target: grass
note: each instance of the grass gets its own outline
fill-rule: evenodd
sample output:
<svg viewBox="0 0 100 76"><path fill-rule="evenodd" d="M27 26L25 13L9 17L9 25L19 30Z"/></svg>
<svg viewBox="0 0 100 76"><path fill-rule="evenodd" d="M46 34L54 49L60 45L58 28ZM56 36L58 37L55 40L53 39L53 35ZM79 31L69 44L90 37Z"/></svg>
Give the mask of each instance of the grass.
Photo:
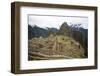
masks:
<svg viewBox="0 0 100 76"><path fill-rule="evenodd" d="M29 43L28 47L29 57L28 55L30 61L31 60L41 60L50 59L54 59L67 58L65 59L72 58L82 58L86 57L84 55L84 48L77 42L73 39L69 37L60 35L56 36L50 35L49 37L45 38L39 37L41 38L34 38L28 41L28 45ZM57 57L52 57L55 55ZM43 56L40 55L45 55L45 57ZM33 54L31 53L35 53L35 55Z"/></svg>

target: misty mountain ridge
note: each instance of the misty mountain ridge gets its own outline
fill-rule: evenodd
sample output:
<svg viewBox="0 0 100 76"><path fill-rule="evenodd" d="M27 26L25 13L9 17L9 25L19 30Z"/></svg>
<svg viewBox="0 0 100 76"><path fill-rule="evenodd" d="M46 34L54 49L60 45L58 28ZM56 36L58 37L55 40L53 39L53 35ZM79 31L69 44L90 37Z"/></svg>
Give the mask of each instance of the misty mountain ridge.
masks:
<svg viewBox="0 0 100 76"><path fill-rule="evenodd" d="M87 36L88 30L89 29L84 29L84 28L80 26L83 24L74 24L68 25L67 22L66 22L62 23L62 25L60 27L60 29L47 27L46 28L42 28L37 25L31 26L32 25L28 25L28 29L29 39L31 39L33 37L38 37L43 36L41 37L46 37L50 34L53 33L60 34L64 35L64 34L68 36L68 35L71 36L72 36L72 31L76 31L83 34L84 36L86 34Z"/></svg>

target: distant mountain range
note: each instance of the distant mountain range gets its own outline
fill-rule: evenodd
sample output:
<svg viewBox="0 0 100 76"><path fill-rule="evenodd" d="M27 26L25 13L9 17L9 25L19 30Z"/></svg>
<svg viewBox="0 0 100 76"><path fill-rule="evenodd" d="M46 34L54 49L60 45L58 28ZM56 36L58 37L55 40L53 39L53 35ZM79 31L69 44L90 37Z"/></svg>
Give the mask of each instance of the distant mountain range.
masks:
<svg viewBox="0 0 100 76"><path fill-rule="evenodd" d="M28 38L30 39L34 37L38 37L42 36L43 37L47 37L48 33L48 30L46 29L41 28L36 25L33 27L29 25L28 26Z"/></svg>
<svg viewBox="0 0 100 76"><path fill-rule="evenodd" d="M28 39L30 39L34 37L48 37L50 35L48 34L57 33L59 30L55 28L46 28L46 29L38 27L37 25L33 25L35 26L33 27L30 25L28 25Z"/></svg>
<svg viewBox="0 0 100 76"><path fill-rule="evenodd" d="M83 29L85 28L80 27L81 24L77 26L78 25L74 25L70 26L66 23L68 22L66 22L62 23L62 25L60 27L60 29L54 28L47 28L43 29L45 28L41 28L37 25L34 25L33 27L30 25L28 25L28 39L31 39L35 37L47 37L51 34L56 35L63 35L68 36L72 38L81 44L86 51L86 55L85 53L86 57L88 55L87 51L88 45L87 46L88 38L88 29Z"/></svg>

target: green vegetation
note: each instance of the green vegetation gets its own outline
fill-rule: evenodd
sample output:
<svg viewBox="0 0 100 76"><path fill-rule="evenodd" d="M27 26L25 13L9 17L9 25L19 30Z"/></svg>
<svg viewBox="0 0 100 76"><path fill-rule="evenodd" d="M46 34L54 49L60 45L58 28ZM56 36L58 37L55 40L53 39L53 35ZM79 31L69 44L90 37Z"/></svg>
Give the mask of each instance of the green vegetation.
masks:
<svg viewBox="0 0 100 76"><path fill-rule="evenodd" d="M55 28L42 28L37 25L33 25L35 26L33 27L30 25L28 25L28 60L42 60L57 59L66 59L81 58L87 58L88 56L88 34L87 36L88 29L85 29L77 27L72 27L67 24L67 22L66 22L62 23L62 24L59 29Z"/></svg>
<svg viewBox="0 0 100 76"><path fill-rule="evenodd" d="M80 44L70 37L62 35L56 35L50 34L49 36L45 38L41 36L42 37L36 38L35 37L29 40L28 41L28 45L29 43L28 48L28 54L29 54L28 56L29 60L41 60L56 59L67 59L78 58L82 58L86 57L84 55L84 49Z"/></svg>

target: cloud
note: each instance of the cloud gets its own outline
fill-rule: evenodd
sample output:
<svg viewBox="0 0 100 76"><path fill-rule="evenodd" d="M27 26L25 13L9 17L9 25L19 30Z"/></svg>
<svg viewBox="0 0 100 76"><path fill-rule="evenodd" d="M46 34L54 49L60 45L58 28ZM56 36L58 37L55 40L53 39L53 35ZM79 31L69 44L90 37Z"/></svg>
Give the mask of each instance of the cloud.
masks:
<svg viewBox="0 0 100 76"><path fill-rule="evenodd" d="M63 17L59 16L61 17L57 16L44 16L40 15L42 16L38 15L40 16L36 15L37 16L33 15L29 15L28 19L29 17L28 21L29 19L29 24L32 26L36 25L42 28L46 28L47 27L52 28L50 27L57 28L59 29L62 23L65 22L67 22L70 26L70 23L75 24L82 24L83 29L84 28L88 28L88 18L84 17L70 17L72 16L69 17L65 16L67 17Z"/></svg>

